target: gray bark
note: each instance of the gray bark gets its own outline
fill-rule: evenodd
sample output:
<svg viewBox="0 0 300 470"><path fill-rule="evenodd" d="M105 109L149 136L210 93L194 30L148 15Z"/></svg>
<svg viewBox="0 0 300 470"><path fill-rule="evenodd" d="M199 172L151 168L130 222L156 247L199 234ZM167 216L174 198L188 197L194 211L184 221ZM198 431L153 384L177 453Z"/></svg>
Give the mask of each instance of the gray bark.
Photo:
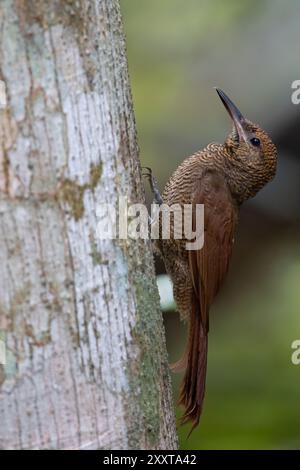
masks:
<svg viewBox="0 0 300 470"><path fill-rule="evenodd" d="M0 444L1 448L136 449L175 449L177 442L163 327L155 281L150 242L127 240L98 240L96 210L98 203L116 203L119 195L127 196L129 203L144 202L123 35L118 2L114 0L45 1L2 0L0 6L0 79L5 83L7 103L0 113L0 332L6 343L6 365L0 365Z"/></svg>

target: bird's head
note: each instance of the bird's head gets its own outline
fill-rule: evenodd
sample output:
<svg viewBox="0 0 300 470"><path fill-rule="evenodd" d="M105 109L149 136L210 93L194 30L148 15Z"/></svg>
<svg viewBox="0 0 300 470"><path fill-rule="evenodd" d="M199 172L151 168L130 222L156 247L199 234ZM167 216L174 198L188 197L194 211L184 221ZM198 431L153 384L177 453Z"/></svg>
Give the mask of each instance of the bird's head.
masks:
<svg viewBox="0 0 300 470"><path fill-rule="evenodd" d="M259 190L275 176L277 160L277 151L275 146L266 132L257 125L246 119L243 116L237 107L223 91L217 88L216 90L219 96L230 116L233 122L233 127L232 131L226 139L225 144L227 158L229 177L232 176L233 192L237 192L240 199L244 200L254 196Z"/></svg>

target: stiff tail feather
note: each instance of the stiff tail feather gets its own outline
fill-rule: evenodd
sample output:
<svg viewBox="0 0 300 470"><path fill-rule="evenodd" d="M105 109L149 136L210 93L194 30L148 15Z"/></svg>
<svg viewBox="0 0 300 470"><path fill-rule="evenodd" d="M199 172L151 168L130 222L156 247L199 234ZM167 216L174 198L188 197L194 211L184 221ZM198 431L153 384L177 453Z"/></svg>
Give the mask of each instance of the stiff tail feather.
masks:
<svg viewBox="0 0 300 470"><path fill-rule="evenodd" d="M189 326L189 336L186 353L184 354L183 358L172 366L172 370L176 372L185 368L185 373L180 392L179 404L184 406L185 410L184 414L181 420L181 425L191 421L193 424L190 434L199 423L202 410L205 392L206 373L207 365L208 333L202 322L200 312L200 305L196 300L193 304Z"/></svg>

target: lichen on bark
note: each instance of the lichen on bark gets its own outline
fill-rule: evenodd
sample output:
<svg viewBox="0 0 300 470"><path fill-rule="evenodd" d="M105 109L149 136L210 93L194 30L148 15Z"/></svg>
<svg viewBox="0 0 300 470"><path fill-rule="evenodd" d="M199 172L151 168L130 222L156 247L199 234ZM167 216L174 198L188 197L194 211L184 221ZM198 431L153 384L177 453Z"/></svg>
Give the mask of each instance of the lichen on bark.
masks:
<svg viewBox="0 0 300 470"><path fill-rule="evenodd" d="M84 184L79 184L72 180L67 178L60 182L58 193L58 199L65 203L69 208L72 215L77 222L84 214L84 195L87 190L94 191L96 187L100 180L102 171L102 164L100 161L97 165L91 164L89 177L89 181Z"/></svg>
<svg viewBox="0 0 300 470"><path fill-rule="evenodd" d="M97 239L97 206L101 203L116 203L120 194L132 202L144 201L120 12L118 0L38 1L34 3L23 0L3 0L0 5L0 76L6 83L8 104L0 119L0 292L1 330L5 331L8 362L0 376L0 446L6 448L69 448L80 449L175 448L177 444L163 328L156 287L152 255L149 242L102 240Z"/></svg>

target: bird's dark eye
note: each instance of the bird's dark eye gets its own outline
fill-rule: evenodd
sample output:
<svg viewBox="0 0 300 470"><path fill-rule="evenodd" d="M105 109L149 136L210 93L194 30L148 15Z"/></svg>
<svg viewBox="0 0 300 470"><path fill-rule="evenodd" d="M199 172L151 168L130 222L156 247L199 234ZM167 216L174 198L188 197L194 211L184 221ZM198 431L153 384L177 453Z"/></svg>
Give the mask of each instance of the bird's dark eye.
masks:
<svg viewBox="0 0 300 470"><path fill-rule="evenodd" d="M250 141L252 145L256 147L260 146L260 139L259 139L255 137L253 138L251 138Z"/></svg>

